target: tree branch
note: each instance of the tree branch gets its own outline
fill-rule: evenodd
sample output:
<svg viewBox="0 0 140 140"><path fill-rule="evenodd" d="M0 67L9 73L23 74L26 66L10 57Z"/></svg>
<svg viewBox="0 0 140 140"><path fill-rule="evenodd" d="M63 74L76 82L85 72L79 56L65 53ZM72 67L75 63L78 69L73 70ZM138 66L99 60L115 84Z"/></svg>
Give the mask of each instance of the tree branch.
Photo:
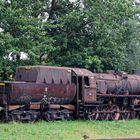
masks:
<svg viewBox="0 0 140 140"><path fill-rule="evenodd" d="M55 10L57 6L56 3L57 5L57 0L52 0L51 4L51 8L49 14L48 20L53 18L54 10Z"/></svg>

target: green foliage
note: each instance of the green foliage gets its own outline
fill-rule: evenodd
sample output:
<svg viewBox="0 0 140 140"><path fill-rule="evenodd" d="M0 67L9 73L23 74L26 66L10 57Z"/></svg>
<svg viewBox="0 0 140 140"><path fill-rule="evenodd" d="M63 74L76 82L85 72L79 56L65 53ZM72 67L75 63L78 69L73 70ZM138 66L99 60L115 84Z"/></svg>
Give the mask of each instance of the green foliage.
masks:
<svg viewBox="0 0 140 140"><path fill-rule="evenodd" d="M8 66L12 68L11 69L15 71L15 68L19 65L31 65L40 63L40 55L42 55L42 52L46 51L45 47L49 46L51 49L51 45L52 39L46 35L47 33L44 28L42 20L44 19L39 15L43 12L43 8L47 2L42 0L40 1L20 0L22 1L14 0L12 1L1 1L0 10L1 16L0 14L1 19L0 26L2 30L0 34L1 62L0 62L2 66L0 69L0 71L4 71ZM28 60L21 60L20 57L20 53L23 52L27 54L28 58ZM9 54L12 53L12 60L9 60Z"/></svg>
<svg viewBox="0 0 140 140"><path fill-rule="evenodd" d="M58 23L61 23L63 28L59 30L61 33L59 36L55 37L57 43L60 47L60 51L57 52L55 58L55 63L61 64L63 66L69 66L84 67L88 68L92 70L95 69L98 71L103 71L108 69L123 70L130 71L127 68L126 60L130 61L129 60L127 52L128 48L128 44L130 44L130 40L125 38L131 34L126 34L131 27L126 25L130 22L130 18L134 22L134 17L137 12L137 7L133 5L133 1L115 1L117 0L99 1L86 0L83 2L83 6L78 5L75 4L72 9L64 12L57 20ZM134 35L135 41L138 41L137 35ZM136 25L139 21L135 19ZM133 65L137 63L133 60ZM134 52L136 50L132 48ZM138 28L135 26L136 30ZM138 59L140 56L138 54ZM55 36L55 34L52 35Z"/></svg>
<svg viewBox="0 0 140 140"><path fill-rule="evenodd" d="M126 68L124 68L128 71L130 71L135 68L140 69L140 37L139 39L140 34L139 30L140 26L139 22L136 21L138 20L130 20L127 25L128 27L128 29L126 33L126 38L125 38L127 41L127 46L126 51L127 59L125 60L126 62Z"/></svg>
<svg viewBox="0 0 140 140"><path fill-rule="evenodd" d="M140 43L139 34L139 23L137 15L139 12L139 5L134 5L134 0L123 0L125 1L117 0L86 0L82 1L78 0L74 2L67 0L11 0L2 0L0 3L0 53L1 56L0 61L0 74L8 67L9 71L15 71L15 68L19 65L38 65L36 64L51 65L78 67L83 67L100 72L109 69L117 69L129 71L133 68L140 68L139 58L140 60L140 51L139 47ZM27 54L28 58L27 60L21 60L20 55L21 51ZM11 53L12 60L9 59L9 54Z"/></svg>

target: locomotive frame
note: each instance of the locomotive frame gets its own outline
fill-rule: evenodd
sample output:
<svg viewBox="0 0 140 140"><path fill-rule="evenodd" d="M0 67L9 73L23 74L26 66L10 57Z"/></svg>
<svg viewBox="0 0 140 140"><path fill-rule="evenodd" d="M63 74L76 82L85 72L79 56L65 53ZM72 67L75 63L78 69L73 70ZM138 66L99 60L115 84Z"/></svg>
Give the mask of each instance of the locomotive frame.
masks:
<svg viewBox="0 0 140 140"><path fill-rule="evenodd" d="M15 77L15 81L5 81L0 83L0 120L4 120L6 121L10 120L21 121L35 121L39 119L44 119L49 121L61 119L73 119L81 118L93 120L109 120L128 119L139 118L140 106L140 76L136 75L128 75L124 72L112 73L93 73L87 69L73 68L61 67L39 66L25 66L17 68Z"/></svg>

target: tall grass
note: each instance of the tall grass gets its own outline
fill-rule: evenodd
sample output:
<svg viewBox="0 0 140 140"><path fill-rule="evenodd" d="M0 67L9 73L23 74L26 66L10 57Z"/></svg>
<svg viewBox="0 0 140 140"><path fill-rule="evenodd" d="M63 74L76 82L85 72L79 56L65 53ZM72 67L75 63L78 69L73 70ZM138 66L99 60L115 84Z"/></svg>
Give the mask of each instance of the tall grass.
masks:
<svg viewBox="0 0 140 140"><path fill-rule="evenodd" d="M42 121L34 123L18 123L14 122L6 123L0 123L0 140L83 140L83 135L87 135L88 136L92 139L101 138L117 138L140 137L140 122L139 120L119 121L93 121L78 120L74 121L62 121L48 122Z"/></svg>

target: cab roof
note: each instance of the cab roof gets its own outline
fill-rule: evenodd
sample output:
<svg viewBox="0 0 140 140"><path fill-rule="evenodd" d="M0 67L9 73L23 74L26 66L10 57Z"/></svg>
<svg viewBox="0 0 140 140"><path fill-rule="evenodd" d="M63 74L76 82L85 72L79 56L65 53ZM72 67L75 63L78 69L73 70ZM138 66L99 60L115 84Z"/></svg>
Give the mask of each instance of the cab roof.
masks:
<svg viewBox="0 0 140 140"><path fill-rule="evenodd" d="M94 74L92 72L88 70L83 68L79 68L65 67L51 66L46 66L37 65L33 66L19 66L18 69L30 69L43 70L47 69L46 70L48 69L51 70L69 71L69 72L73 71L76 75L81 76L91 76Z"/></svg>
<svg viewBox="0 0 140 140"><path fill-rule="evenodd" d="M92 72L86 69L80 68L61 67L49 66L21 66L17 68L15 79L17 81L35 82L42 83L54 83L58 84L61 83L65 84L67 83L71 83L71 73L73 72L78 76L86 76L90 77L94 74Z"/></svg>

